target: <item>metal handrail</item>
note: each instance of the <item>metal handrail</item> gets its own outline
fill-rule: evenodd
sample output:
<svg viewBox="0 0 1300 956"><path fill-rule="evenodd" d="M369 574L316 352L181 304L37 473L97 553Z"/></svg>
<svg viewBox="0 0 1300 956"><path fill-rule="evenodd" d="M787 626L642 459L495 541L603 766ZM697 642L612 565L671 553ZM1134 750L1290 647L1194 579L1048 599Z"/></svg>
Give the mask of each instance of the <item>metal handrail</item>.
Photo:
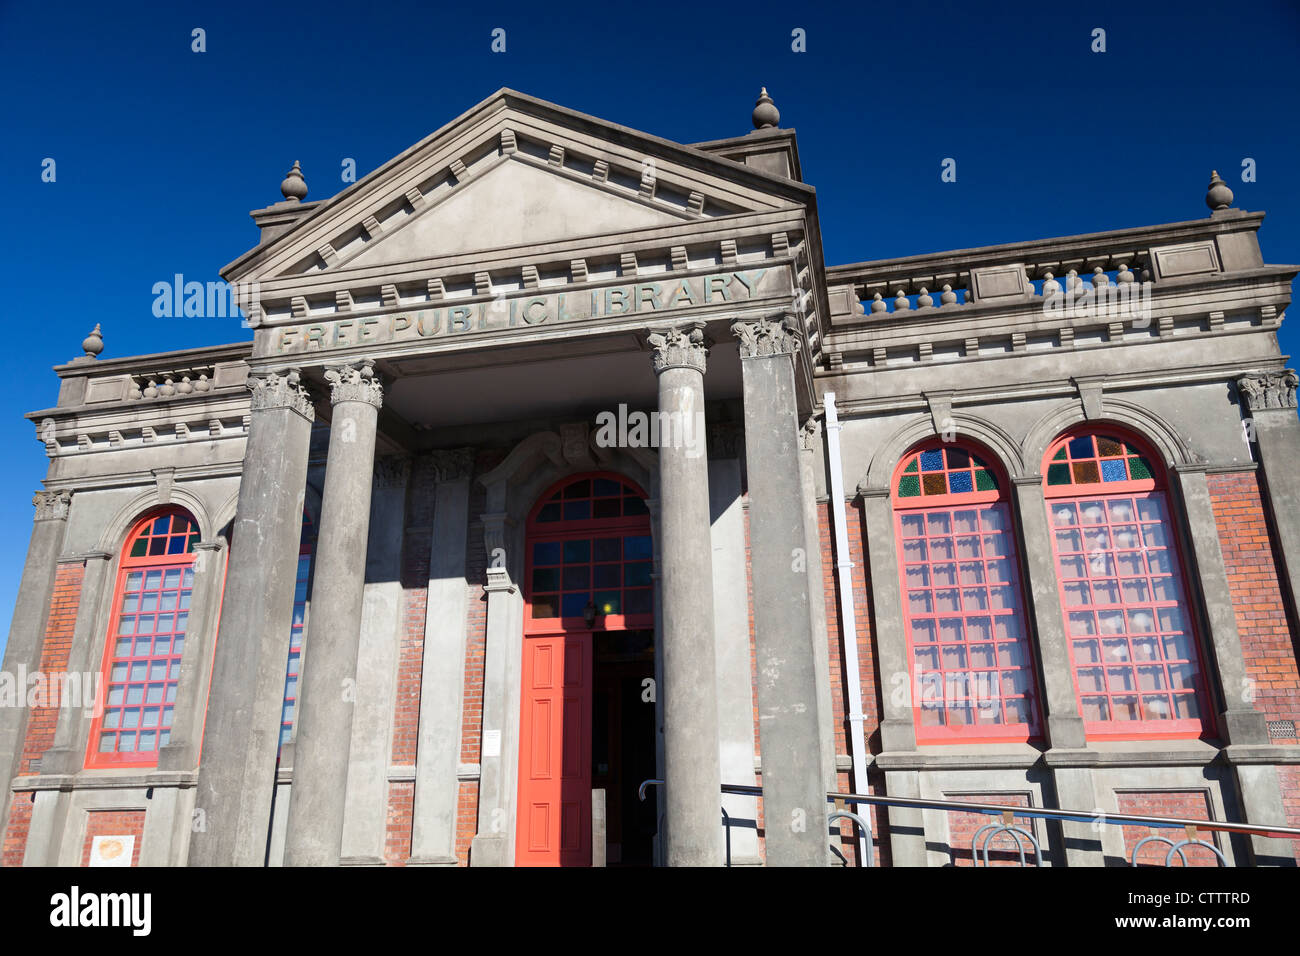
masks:
<svg viewBox="0 0 1300 956"><path fill-rule="evenodd" d="M1016 817L1089 823L1097 822L1140 825L1158 828L1181 829L1193 827L1199 830L1288 839L1300 838L1300 828L1295 827L1147 816L1135 814L994 805L928 798L895 797L848 793L827 792L827 802L838 800L848 803L959 811L1001 816L1009 814ZM762 796L762 787L722 784L721 792L757 796Z"/></svg>
<svg viewBox="0 0 1300 956"><path fill-rule="evenodd" d="M1200 846L1211 849L1222 865L1227 865L1224 855L1212 844L1196 839L1196 833L1203 831L1287 839L1300 838L1300 828L1293 827L1160 817L1136 814L1008 806L929 798L918 798L835 792L826 792L827 803L862 804L878 806L965 812L1002 817L1002 824L988 824L978 829L972 842L972 855L977 865L979 860L976 842L987 831L983 848L984 862L988 866L989 841L1003 831L1013 833L1022 866L1025 860L1019 836L1026 836L1035 850L1036 862L1041 866L1042 852L1037 839L1032 832L1012 825L1014 817L1109 825L1136 825L1159 829L1183 829L1190 838L1176 844L1164 837L1154 836L1145 838L1135 846L1131 865L1136 866L1137 851L1148 841L1155 840L1171 845L1166 864L1170 866L1175 855L1185 863L1184 846ZM867 834L868 847L871 842L871 824L856 814L837 809L828 816L828 823L846 817L853 819ZM721 793L761 797L763 792L761 786L721 784ZM638 790L639 799L644 800L647 787L652 785L663 786L663 779L646 779ZM729 841L730 820L724 809L723 815Z"/></svg>

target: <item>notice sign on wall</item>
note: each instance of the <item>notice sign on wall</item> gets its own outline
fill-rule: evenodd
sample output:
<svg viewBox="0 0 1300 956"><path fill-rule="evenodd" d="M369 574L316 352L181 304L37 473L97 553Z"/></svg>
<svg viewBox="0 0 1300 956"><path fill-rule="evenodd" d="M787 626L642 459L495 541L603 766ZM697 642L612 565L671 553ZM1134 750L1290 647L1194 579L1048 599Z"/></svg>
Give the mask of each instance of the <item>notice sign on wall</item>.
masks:
<svg viewBox="0 0 1300 956"><path fill-rule="evenodd" d="M135 835L114 835L112 836L93 836L88 866L93 867L131 867L135 839Z"/></svg>

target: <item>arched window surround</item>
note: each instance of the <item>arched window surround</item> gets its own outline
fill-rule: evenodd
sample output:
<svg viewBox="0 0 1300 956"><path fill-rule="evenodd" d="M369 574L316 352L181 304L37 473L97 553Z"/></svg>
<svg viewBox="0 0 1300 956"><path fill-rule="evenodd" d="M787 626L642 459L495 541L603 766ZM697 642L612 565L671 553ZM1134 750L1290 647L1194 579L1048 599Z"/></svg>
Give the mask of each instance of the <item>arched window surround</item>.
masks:
<svg viewBox="0 0 1300 956"><path fill-rule="evenodd" d="M1034 647L1025 602L1018 530L1012 509L1009 480L1000 460L983 445L964 437L958 442L944 442L934 436L913 445L897 462L891 480L891 502L917 744L1026 742L1042 739L1041 702Z"/></svg>
<svg viewBox="0 0 1300 956"><path fill-rule="evenodd" d="M1169 483L1165 462L1152 442L1125 425L1091 421L1067 428L1049 443L1042 461L1043 486L1055 572L1076 696L1088 738L1118 740L1213 738L1217 732L1207 668L1212 659L1206 652L1186 554L1183 521Z"/></svg>
<svg viewBox="0 0 1300 956"><path fill-rule="evenodd" d="M120 551L108 627L100 670L103 706L97 707L90 729L85 765L91 769L157 766L158 750L169 742L194 580L195 547L200 539L199 523L187 509L174 506L152 508L132 522Z"/></svg>

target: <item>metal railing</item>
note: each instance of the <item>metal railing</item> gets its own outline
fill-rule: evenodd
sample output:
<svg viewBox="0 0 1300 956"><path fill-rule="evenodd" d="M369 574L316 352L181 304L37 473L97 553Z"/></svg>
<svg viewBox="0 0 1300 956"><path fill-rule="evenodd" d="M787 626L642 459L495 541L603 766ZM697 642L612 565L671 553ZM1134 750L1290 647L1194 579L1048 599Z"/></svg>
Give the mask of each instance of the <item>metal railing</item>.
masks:
<svg viewBox="0 0 1300 956"><path fill-rule="evenodd" d="M1147 835L1136 843L1129 859L1130 866L1136 866L1139 853L1147 843L1163 843L1169 847L1164 865L1172 867L1175 856L1187 866L1186 849L1193 847L1206 848L1214 854L1218 865L1229 867L1226 857L1215 844L1199 838L1202 832L1295 840L1300 838L1300 828L1294 827L1152 816L1138 814L995 805L944 799L829 792L826 799L833 804L827 818L827 826L841 819L850 819L865 837L869 857L863 861L865 866L874 866L871 825L868 817L839 808L838 804L879 806L998 816L1000 820L979 827L972 838L971 853L974 864L988 866L992 843L998 836L1011 835L1020 866L1027 866L1026 849L1033 848L1035 865L1042 866L1042 847L1032 830L1016 825L1017 818L1060 822L1085 823L1096 826L1144 826L1151 829L1183 830L1186 838L1176 841L1158 834ZM722 784L721 793L761 798L763 789L759 786ZM731 866L731 817L723 808L722 821L727 831L726 865ZM637 795L644 801L648 786L664 786L662 779L648 779L641 784ZM831 849L847 867L848 861L832 843Z"/></svg>

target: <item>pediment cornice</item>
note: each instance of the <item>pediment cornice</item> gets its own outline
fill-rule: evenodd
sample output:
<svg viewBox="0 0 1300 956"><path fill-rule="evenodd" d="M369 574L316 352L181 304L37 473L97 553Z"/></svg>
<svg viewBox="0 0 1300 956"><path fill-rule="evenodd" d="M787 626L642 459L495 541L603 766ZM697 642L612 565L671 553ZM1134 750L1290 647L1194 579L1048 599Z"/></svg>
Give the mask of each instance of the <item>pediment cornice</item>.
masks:
<svg viewBox="0 0 1300 956"><path fill-rule="evenodd" d="M509 90L500 91L332 198L323 201L288 230L240 257L221 270L227 281L268 281L292 275L312 275L344 267L359 256L375 257L371 251L507 164L517 163L609 197L611 202L627 203L633 219L656 216L664 223L688 223L731 215L797 208L814 203L812 188L701 150L636 131Z"/></svg>

